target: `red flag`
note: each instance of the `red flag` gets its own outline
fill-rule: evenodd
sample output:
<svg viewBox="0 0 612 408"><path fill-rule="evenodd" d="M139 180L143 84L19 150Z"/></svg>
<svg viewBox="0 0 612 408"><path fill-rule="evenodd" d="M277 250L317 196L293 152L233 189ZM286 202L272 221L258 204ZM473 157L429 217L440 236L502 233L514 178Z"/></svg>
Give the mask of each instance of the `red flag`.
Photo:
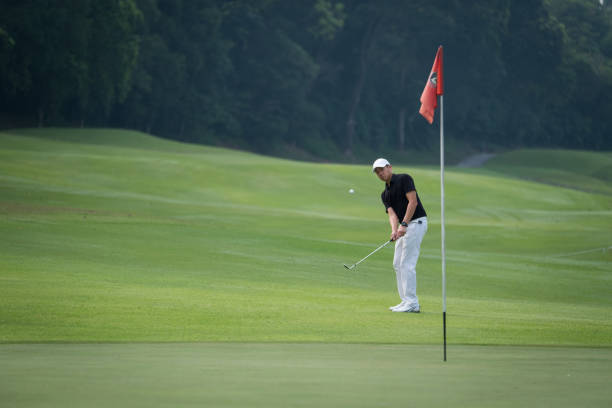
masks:
<svg viewBox="0 0 612 408"><path fill-rule="evenodd" d="M441 45L437 51L435 59L428 79L420 99L421 105L419 112L431 125L433 123L434 113L437 106L437 96L443 94L443 49Z"/></svg>

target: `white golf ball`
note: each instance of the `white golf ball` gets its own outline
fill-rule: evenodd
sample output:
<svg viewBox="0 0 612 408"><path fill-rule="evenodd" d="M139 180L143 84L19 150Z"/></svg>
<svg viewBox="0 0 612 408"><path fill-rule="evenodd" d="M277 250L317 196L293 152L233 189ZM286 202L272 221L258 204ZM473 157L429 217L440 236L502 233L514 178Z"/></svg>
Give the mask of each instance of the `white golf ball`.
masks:
<svg viewBox="0 0 612 408"><path fill-rule="evenodd" d="M354 194L355 190L351 188L350 190L349 188L349 193L352 194Z"/></svg>

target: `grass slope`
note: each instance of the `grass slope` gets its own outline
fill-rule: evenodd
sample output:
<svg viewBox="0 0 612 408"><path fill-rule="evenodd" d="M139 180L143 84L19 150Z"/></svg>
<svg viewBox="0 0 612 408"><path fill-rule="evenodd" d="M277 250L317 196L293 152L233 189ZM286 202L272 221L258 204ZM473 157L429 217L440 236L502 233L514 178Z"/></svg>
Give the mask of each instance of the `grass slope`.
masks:
<svg viewBox="0 0 612 408"><path fill-rule="evenodd" d="M301 163L214 148L179 144L128 131L51 129L0 132L0 320L0 342L53 342L212 341L390 343L435 344L440 340L440 278L439 171L433 167L397 168L412 173L431 220L418 268L419 295L424 313L417 315L389 313L387 306L397 303L390 248L369 259L355 271L346 271L341 264L357 261L388 238L388 223L378 198L382 186L366 166ZM451 344L612 346L611 250L612 197L498 176L489 170L467 172L449 169L446 176L449 337Z"/></svg>
<svg viewBox="0 0 612 408"><path fill-rule="evenodd" d="M497 156L485 164L486 168L497 172L504 173L535 181L573 189L606 194L612 194L612 152L599 152L577 151L532 149L513 151Z"/></svg>

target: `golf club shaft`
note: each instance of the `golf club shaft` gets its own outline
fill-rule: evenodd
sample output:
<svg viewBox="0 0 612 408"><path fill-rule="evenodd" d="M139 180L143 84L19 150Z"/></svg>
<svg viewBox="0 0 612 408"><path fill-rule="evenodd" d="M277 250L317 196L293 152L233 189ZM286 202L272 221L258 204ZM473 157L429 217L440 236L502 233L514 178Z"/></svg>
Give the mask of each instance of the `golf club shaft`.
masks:
<svg viewBox="0 0 612 408"><path fill-rule="evenodd" d="M383 248L391 242L392 242L392 240L388 240L390 241L387 241L369 254L365 257L354 264L354 266L356 266L372 255L378 251Z"/></svg>

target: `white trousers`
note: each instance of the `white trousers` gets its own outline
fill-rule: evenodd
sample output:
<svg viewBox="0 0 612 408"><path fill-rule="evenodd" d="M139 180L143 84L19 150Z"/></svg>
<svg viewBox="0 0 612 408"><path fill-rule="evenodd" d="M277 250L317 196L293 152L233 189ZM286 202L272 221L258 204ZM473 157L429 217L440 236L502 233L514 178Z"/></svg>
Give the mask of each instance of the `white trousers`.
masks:
<svg viewBox="0 0 612 408"><path fill-rule="evenodd" d="M416 267L420 251L420 246L427 229L427 217L422 217L411 221L408 225L406 233L404 236L396 240L393 264L396 273L398 292L402 301L414 306L419 306L418 299L416 292Z"/></svg>

